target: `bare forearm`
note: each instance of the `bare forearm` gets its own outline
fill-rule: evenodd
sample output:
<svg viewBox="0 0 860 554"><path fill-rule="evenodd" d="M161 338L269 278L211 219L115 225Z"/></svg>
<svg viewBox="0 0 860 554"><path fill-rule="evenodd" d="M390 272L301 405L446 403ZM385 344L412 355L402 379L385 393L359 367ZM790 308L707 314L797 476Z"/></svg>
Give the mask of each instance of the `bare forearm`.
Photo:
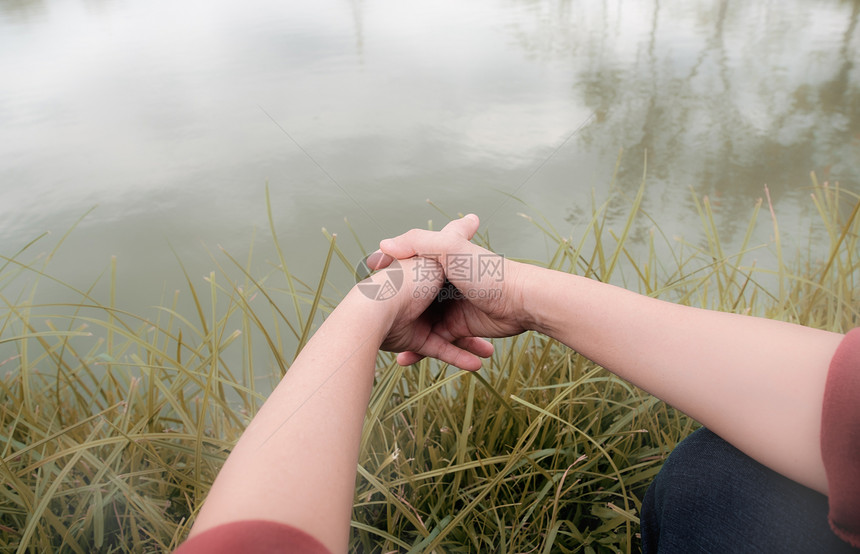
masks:
<svg viewBox="0 0 860 554"><path fill-rule="evenodd" d="M240 519L262 519L287 523L310 533L334 552L344 551L347 545L360 433L371 390L377 352L390 323L388 314L359 295L351 294L337 308L311 339L245 432L220 473L195 524L192 535L219 524Z"/></svg>
<svg viewBox="0 0 860 554"><path fill-rule="evenodd" d="M806 485L826 493L826 480L820 453L820 430L822 399L829 363L843 335L776 321L687 307L650 298L577 276L531 267L523 297L533 328L561 341L611 371L687 413L760 462Z"/></svg>

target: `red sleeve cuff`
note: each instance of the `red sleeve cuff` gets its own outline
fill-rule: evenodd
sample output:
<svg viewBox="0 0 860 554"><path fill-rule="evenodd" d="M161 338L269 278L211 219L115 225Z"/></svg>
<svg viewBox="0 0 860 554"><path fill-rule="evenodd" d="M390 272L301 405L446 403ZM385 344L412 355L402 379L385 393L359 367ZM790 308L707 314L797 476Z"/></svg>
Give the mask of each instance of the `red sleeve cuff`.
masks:
<svg viewBox="0 0 860 554"><path fill-rule="evenodd" d="M827 477L829 498L829 518L831 527L838 536L856 547L860 547L860 327L848 333L839 346L832 360L827 378L823 403L821 437L822 455Z"/></svg>
<svg viewBox="0 0 860 554"><path fill-rule="evenodd" d="M300 529L282 523L260 520L248 520L223 524L207 530L183 543L173 554L195 554L200 553L213 554L241 552L251 554L332 554L318 540Z"/></svg>

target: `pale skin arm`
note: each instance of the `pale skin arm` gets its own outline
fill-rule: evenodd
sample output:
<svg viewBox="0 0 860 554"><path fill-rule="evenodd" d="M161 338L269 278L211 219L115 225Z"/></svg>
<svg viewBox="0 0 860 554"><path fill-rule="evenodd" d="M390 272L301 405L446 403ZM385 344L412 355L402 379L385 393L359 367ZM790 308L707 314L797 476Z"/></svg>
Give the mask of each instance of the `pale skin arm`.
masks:
<svg viewBox="0 0 860 554"><path fill-rule="evenodd" d="M617 287L578 276L505 260L504 282L500 284L486 280L452 281L463 292L496 287L502 292L497 300L459 300L433 330L450 341L473 336L504 337L529 329L545 333L694 418L751 457L802 484L826 494L827 482L820 449L820 433L822 402L829 363L843 335L777 321L687 307L647 297ZM487 251L468 241L479 225L476 216L466 216L437 233L415 230L380 244L383 253L402 260L414 255L433 256L445 267L448 254L488 255ZM397 360L405 365L421 358L420 353L403 352Z"/></svg>
<svg viewBox="0 0 860 554"><path fill-rule="evenodd" d="M687 307L642 296L626 290L581 277L531 267L526 269L531 286L525 296L532 328L557 339L602 366L688 414L746 454L787 477L826 494L827 482L821 455L820 438L822 402L829 363L843 335L772 320Z"/></svg>
<svg viewBox="0 0 860 554"><path fill-rule="evenodd" d="M403 269L405 281L395 297L385 300L371 300L355 287L330 315L306 345L240 439L216 479L190 533L191 537L218 525L241 520L267 520L291 525L312 535L334 553L347 550L360 436L374 377L376 357L380 347L391 351L416 350L469 370L480 369L480 358L492 354L492 345L480 339L457 341L461 348L447 342L431 332L434 321L431 311L424 311L434 299L433 295L416 298L413 293L420 290L410 279L412 261L405 261Z"/></svg>
<svg viewBox="0 0 860 554"><path fill-rule="evenodd" d="M362 298L353 295L343 301L311 339L244 433L219 473L193 526L190 537L221 524L242 520L266 520L289 524L314 536L332 552L346 551L361 427L370 395L376 355L393 316L363 305Z"/></svg>

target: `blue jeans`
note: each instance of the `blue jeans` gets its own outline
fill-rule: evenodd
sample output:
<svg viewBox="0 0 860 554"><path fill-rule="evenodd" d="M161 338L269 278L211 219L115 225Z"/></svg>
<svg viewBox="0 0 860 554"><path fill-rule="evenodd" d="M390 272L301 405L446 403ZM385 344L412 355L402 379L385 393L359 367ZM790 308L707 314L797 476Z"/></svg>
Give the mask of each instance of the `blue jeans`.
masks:
<svg viewBox="0 0 860 554"><path fill-rule="evenodd" d="M838 538L830 529L827 518L828 508L827 497L788 479L753 460L705 428L694 432L676 447L647 491L642 507L641 526L643 553L678 553L711 552L715 553L762 552L855 553L860 552Z"/></svg>

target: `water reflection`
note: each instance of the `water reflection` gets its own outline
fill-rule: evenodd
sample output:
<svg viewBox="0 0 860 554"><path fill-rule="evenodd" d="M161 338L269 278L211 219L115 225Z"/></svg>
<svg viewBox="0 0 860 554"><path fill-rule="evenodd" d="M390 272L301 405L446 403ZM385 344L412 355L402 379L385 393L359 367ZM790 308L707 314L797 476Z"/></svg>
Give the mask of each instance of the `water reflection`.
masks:
<svg viewBox="0 0 860 554"><path fill-rule="evenodd" d="M45 0L0 0L0 12L3 16L13 21L25 21L32 18L37 18L45 14L46 10Z"/></svg>
<svg viewBox="0 0 860 554"><path fill-rule="evenodd" d="M567 216L576 232L577 215L589 209L592 188L603 198L620 148L624 150L617 184L623 192L638 186L647 152L649 193L645 205L670 234L691 234L698 225L687 205L689 186L716 199L723 228L741 225L766 182L783 210L794 214L811 170L856 189L860 156L860 93L856 65L860 3L791 1L767 4L724 1L590 2L521 0L400 4L389 0L330 0L312 3L263 1L252 10L232 0L205 2L88 2L0 0L0 70L17 78L0 80L0 251L7 254L46 228L63 229L94 204L100 205L80 231L87 251L71 255L89 262L122 252L133 276L162 283L164 270L149 266L173 263L166 242L193 258L201 240L226 244L235 252L249 243L252 228L265 226L264 185L269 182L280 228L308 276L315 271L324 248L319 226L338 227L346 215L369 242L439 216L424 203L429 196L447 211L476 211L484 215L499 248L513 255L529 255L531 228L513 216L522 206L504 196L511 192L556 222Z"/></svg>
<svg viewBox="0 0 860 554"><path fill-rule="evenodd" d="M536 60L566 60L572 69L575 100L595 112L598 117L582 136L578 146L601 158L613 157L619 147L625 148L619 182L631 188L638 185L644 154L648 152L648 174L658 190L683 195L686 187L721 198L729 214L746 213L754 198L761 196L763 183L768 183L777 200L808 185L809 171L856 186L858 181L860 102L857 73L853 70L858 49L857 22L860 3L784 3L777 6L725 1L705 3L664 2L566 3L520 3L530 18L511 27L517 43Z"/></svg>

